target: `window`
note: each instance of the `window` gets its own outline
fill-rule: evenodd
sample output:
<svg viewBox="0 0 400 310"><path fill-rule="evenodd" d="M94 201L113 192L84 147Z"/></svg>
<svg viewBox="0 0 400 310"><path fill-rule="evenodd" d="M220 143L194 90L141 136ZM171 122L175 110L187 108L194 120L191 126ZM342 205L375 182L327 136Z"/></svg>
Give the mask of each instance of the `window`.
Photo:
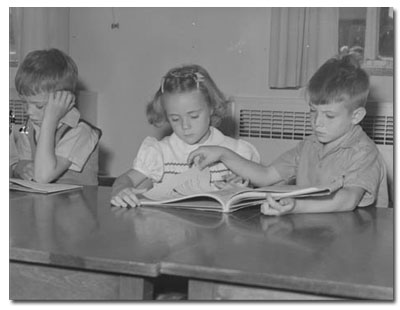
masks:
<svg viewBox="0 0 400 310"><path fill-rule="evenodd" d="M339 48L342 49L345 47L351 48L358 47L362 48L364 51L365 45L365 40L366 18L366 8L339 8Z"/></svg>
<svg viewBox="0 0 400 310"><path fill-rule="evenodd" d="M17 50L17 41L16 20L16 8L9 8L9 59L10 67L15 67L18 65Z"/></svg>
<svg viewBox="0 0 400 310"><path fill-rule="evenodd" d="M393 75L394 39L394 31L393 8L363 8L357 7L353 8L347 7L339 8L339 50L343 51L347 50L358 53L363 64L364 69L372 75Z"/></svg>
<svg viewBox="0 0 400 310"><path fill-rule="evenodd" d="M394 30L393 9L391 8L380 8L379 29L379 46L378 53L379 51L378 57L381 59L389 58L393 59L394 53Z"/></svg>

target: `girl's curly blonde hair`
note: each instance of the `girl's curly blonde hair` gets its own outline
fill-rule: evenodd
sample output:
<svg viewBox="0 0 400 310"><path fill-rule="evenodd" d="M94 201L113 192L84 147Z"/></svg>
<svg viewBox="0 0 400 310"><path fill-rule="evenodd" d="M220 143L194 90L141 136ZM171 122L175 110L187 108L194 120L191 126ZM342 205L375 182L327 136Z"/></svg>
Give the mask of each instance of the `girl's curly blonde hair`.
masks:
<svg viewBox="0 0 400 310"><path fill-rule="evenodd" d="M189 92L197 90L201 92L209 106L213 112L211 116L211 126L218 126L223 118L226 114L228 106L232 100L227 99L219 89L206 70L202 67L195 64L190 65L185 65L171 69L167 73L163 78L160 86L153 98L147 105L146 113L149 123L157 127L161 127L168 122L162 102L162 96L165 94L172 94Z"/></svg>

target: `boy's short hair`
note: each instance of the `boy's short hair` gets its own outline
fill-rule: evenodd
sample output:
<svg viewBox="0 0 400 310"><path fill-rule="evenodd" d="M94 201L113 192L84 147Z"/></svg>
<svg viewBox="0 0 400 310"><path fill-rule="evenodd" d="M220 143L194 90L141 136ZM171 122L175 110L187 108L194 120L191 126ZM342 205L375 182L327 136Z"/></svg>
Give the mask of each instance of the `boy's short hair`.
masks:
<svg viewBox="0 0 400 310"><path fill-rule="evenodd" d="M17 92L21 95L26 96L30 96L42 93L47 93L64 90L75 92L78 79L78 70L76 65L72 58L60 50L53 48L54 49L42 50L38 50L28 53L18 68L15 79L15 84Z"/></svg>
<svg viewBox="0 0 400 310"><path fill-rule="evenodd" d="M369 79L368 75L360 66L360 64L356 57L352 54L349 54L332 58L325 62L315 73L309 81L307 88L309 99L312 104L319 105L326 104L332 102L341 102L348 100L350 104L350 108L355 109L359 107L364 107L366 103L369 91Z"/></svg>

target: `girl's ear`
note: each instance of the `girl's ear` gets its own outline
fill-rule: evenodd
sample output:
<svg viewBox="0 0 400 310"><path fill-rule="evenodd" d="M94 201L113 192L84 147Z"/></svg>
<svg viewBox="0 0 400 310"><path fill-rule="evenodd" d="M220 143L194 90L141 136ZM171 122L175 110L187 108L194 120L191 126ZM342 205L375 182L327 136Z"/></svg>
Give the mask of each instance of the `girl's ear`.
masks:
<svg viewBox="0 0 400 310"><path fill-rule="evenodd" d="M366 114L366 109L364 107L360 107L356 109L355 109L352 114L352 124L355 125L359 124L362 121Z"/></svg>

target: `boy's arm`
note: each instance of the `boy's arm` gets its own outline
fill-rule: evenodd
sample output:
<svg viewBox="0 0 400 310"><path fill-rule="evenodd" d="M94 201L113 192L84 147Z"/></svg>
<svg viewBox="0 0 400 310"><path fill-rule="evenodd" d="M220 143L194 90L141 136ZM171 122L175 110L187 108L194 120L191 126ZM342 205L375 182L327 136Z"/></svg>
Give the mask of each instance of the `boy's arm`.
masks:
<svg viewBox="0 0 400 310"><path fill-rule="evenodd" d="M269 196L266 203L261 206L261 213L268 215L282 215L290 213L319 213L336 212L351 211L355 209L362 198L365 192L363 188L355 186L349 186L341 189L329 196L304 198L292 199L293 198L283 199L280 201L276 201L271 197Z"/></svg>
<svg viewBox="0 0 400 310"><path fill-rule="evenodd" d="M55 153L55 135L59 121L73 106L75 98L72 93L65 91L60 91L53 94L50 94L49 101L46 106L36 149L34 164L34 179L40 183L47 183L52 181L62 174L71 165L71 161L65 158L56 156Z"/></svg>
<svg viewBox="0 0 400 310"><path fill-rule="evenodd" d="M201 170L202 169L216 162L221 162L227 166L233 173L245 179L249 179L252 184L256 186L268 186L276 183L282 181L281 177L273 166L265 166L244 158L238 154L227 148L218 146L201 146L190 154L188 158L189 163L193 162L197 164Z"/></svg>
<svg viewBox="0 0 400 310"><path fill-rule="evenodd" d="M315 198L297 199L293 213L307 213L330 212L334 212L351 211L355 209L362 198L365 192L363 188L355 186L345 187L339 190L333 194L325 198L321 197L321 200Z"/></svg>

